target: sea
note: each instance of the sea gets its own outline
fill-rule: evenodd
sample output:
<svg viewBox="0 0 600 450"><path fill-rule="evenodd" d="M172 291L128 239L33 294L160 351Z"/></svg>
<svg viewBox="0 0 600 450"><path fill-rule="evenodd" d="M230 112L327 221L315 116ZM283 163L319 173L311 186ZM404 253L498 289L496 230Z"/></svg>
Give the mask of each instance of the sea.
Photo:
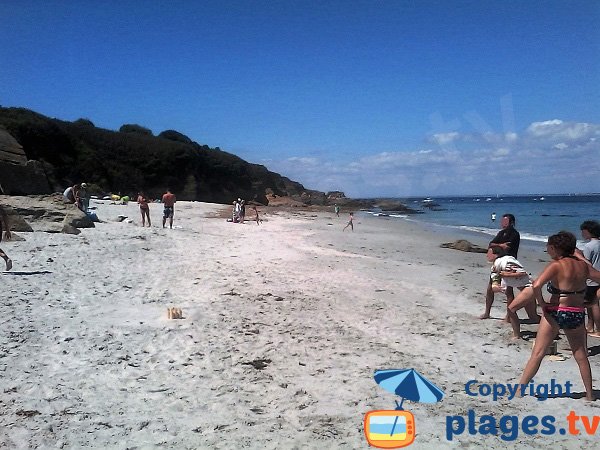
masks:
<svg viewBox="0 0 600 450"><path fill-rule="evenodd" d="M548 236L562 230L570 231L581 240L580 225L585 220L600 220L600 194L562 194L548 195L539 195L453 196L425 198L421 197L401 198L397 199L410 208L417 210L422 213L407 215L401 213L385 212L375 209L367 213L377 216L382 216L420 222L426 224L459 230L465 234L473 234L495 236L500 228L500 222L503 214L510 213L516 217L516 228L520 233L522 240L542 244L547 241ZM496 221L491 220L492 213L496 213Z"/></svg>

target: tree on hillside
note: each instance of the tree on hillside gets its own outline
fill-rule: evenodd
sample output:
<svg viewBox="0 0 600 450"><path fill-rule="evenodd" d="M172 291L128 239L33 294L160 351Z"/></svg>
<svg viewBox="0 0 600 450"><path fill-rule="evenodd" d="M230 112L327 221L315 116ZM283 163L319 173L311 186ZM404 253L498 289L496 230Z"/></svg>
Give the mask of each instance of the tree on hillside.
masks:
<svg viewBox="0 0 600 450"><path fill-rule="evenodd" d="M185 135L174 130L165 130L158 135L158 137L165 139L172 140L170 141L180 142L188 144L192 143L191 139Z"/></svg>
<svg viewBox="0 0 600 450"><path fill-rule="evenodd" d="M125 124L120 127L119 131L123 133L130 133L143 135L148 136L153 136L153 134L151 130L142 126L135 124Z"/></svg>

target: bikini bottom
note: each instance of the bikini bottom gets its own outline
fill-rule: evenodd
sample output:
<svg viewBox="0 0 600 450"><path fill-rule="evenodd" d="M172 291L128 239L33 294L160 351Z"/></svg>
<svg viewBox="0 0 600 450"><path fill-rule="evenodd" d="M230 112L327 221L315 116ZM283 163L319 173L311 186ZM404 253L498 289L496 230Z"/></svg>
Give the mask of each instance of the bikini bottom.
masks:
<svg viewBox="0 0 600 450"><path fill-rule="evenodd" d="M585 322L585 309L582 307L554 306L548 306L543 309L558 325L562 329L575 329L584 324Z"/></svg>

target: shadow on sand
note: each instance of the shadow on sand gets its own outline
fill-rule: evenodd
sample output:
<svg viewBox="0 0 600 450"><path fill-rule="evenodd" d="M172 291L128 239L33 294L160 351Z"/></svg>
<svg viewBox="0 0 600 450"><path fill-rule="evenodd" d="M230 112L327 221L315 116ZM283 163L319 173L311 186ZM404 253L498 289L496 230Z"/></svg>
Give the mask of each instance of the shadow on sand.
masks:
<svg viewBox="0 0 600 450"><path fill-rule="evenodd" d="M25 276L34 275L45 274L49 274L53 273L53 272L45 270L41 271L16 271L2 272L2 275L15 276Z"/></svg>

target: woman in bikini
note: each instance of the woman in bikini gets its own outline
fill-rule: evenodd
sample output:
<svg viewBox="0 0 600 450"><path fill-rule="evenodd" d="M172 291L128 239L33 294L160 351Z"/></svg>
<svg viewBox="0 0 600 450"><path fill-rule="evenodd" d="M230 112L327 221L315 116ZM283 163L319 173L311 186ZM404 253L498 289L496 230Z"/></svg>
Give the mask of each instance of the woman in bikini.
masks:
<svg viewBox="0 0 600 450"><path fill-rule="evenodd" d="M140 210L142 218L142 227L145 227L145 222L146 216L148 221L148 226L151 227L151 223L149 211L149 201L145 194L141 191L138 195L137 201L140 206Z"/></svg>
<svg viewBox="0 0 600 450"><path fill-rule="evenodd" d="M586 286L586 279L600 280L600 273L575 256L576 238L572 233L562 231L557 234L550 236L547 245L547 252L553 260L546 267L528 290L522 292L508 307L514 313L528 301L532 292L543 311L543 315L539 325L535 345L519 382L527 385L537 372L547 349L557 335L560 329L564 331L575 359L578 365L586 393L586 400L594 401L592 385L592 378L588 355L586 339L584 297ZM549 303L544 300L541 288L546 284L551 297Z"/></svg>

